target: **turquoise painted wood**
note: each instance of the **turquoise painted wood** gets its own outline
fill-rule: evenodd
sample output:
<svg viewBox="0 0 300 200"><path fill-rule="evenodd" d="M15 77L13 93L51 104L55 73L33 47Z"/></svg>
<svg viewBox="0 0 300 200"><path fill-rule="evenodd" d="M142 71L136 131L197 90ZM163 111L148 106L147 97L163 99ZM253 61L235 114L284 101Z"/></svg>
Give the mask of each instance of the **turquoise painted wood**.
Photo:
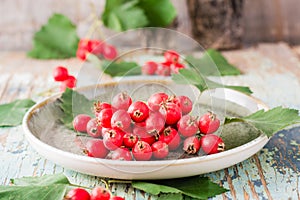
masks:
<svg viewBox="0 0 300 200"><path fill-rule="evenodd" d="M238 164L220 171L204 174L215 182L231 190L212 199L272 199L277 200L300 199L300 127L295 126L276 134L262 150L250 158ZM225 77L223 82L227 83L250 86L254 92L254 96L264 101L271 107L279 105L300 109L300 61L295 52L286 44L281 43L277 44L262 44L256 47L236 51L224 52L225 56L245 73L238 77ZM39 61L27 59L24 53L12 52L0 53L0 103L5 103L15 99L31 97L37 100L43 99L38 94L50 88L57 88L59 84L53 83L51 75L52 69L57 65L64 64L70 67L71 73L75 74L80 68L80 63L75 59L59 61L54 60L48 61ZM24 137L22 128L20 126L11 128L0 128L0 185L8 185L10 178L29 176L40 176L46 174L63 173L75 184L91 187L98 185L103 185L99 178L78 173L61 167L45 159L32 149ZM135 189L126 184L114 184L110 186L113 194L122 196L128 199L157 199L157 196L151 196Z"/></svg>

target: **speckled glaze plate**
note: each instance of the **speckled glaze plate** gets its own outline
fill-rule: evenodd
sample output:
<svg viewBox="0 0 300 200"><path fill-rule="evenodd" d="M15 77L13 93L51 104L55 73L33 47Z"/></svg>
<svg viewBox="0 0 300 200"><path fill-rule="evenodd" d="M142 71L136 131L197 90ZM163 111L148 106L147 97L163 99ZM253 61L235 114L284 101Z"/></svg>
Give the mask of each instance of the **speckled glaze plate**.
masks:
<svg viewBox="0 0 300 200"><path fill-rule="evenodd" d="M264 135L260 135L255 129L246 124L234 123L220 127L219 131L215 134L220 134L226 145L227 150L223 152L211 155L204 155L186 158L181 150L171 153L166 160L136 161L117 161L106 159L98 159L85 156L82 150L82 147L88 138L81 136L76 136L75 132L67 129L59 120L63 113L59 106L59 101L60 93L38 103L29 110L25 116L23 122L23 126L26 137L35 150L48 159L64 167L83 173L91 175L121 179L161 179L185 177L211 172L231 166L248 158L257 152L268 142L268 138ZM129 80L102 84L78 89L79 92L90 99L100 99L103 101L110 101L111 97L121 91L125 91L131 95L134 100L140 99L145 100L155 92L166 92L170 94L183 95L187 95L194 101L193 115L200 115L212 109L223 121L225 116L239 116L246 115L261 109L268 109L267 106L254 98L229 89L219 89L206 91L200 95L199 91L195 87L187 85L177 85L167 80ZM81 106L76 104L76 99L73 99L74 106Z"/></svg>

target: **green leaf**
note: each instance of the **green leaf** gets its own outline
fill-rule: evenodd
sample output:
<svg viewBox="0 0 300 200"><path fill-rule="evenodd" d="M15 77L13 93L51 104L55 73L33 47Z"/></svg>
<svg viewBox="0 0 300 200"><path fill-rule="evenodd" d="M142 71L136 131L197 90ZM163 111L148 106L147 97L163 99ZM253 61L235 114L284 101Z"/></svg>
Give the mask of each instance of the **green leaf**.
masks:
<svg viewBox="0 0 300 200"><path fill-rule="evenodd" d="M30 99L24 99L22 100L17 100L10 103L0 105L0 127L15 126L20 125L25 114L28 110L31 107L36 103Z"/></svg>
<svg viewBox="0 0 300 200"><path fill-rule="evenodd" d="M49 19L47 24L41 27L39 31L35 33L33 41L33 50L29 51L27 55L32 58L45 59L66 58L73 57L76 55L77 46L78 46L79 39L76 32L76 27L66 16L59 14L53 14Z"/></svg>
<svg viewBox="0 0 300 200"><path fill-rule="evenodd" d="M160 1L154 0L140 0L138 6L142 8L146 16L147 16L148 22L147 26L152 27L163 27L167 26L173 21L176 16L177 15L176 10L173 5L169 0L158 0Z"/></svg>
<svg viewBox="0 0 300 200"><path fill-rule="evenodd" d="M203 74L203 75L208 76L218 76L235 75L239 75L242 73L237 68L229 63L228 62L225 57L223 57L221 53L213 49L208 49L201 58L195 58L194 56L190 55L186 56L186 60L190 66L191 67L195 68Z"/></svg>
<svg viewBox="0 0 300 200"><path fill-rule="evenodd" d="M21 186L34 185L39 185L41 186L55 184L70 184L69 180L67 178L64 174L55 174L53 175L46 175L39 177L24 177L15 179L11 179L11 183L15 185Z"/></svg>
<svg viewBox="0 0 300 200"><path fill-rule="evenodd" d="M118 31L125 31L125 30L137 28L147 26L148 22L147 18L143 10L138 5L137 7L138 1L136 0L110 0L106 2L104 11L102 15L102 20L105 26L111 29Z"/></svg>
<svg viewBox="0 0 300 200"><path fill-rule="evenodd" d="M15 185L9 186L0 186L0 200L13 200L17 199L28 200L38 199L49 200L63 200L66 191L70 184L67 178L62 174L57 174L55 175L47 175L40 177L27 177L16 179L10 181Z"/></svg>
<svg viewBox="0 0 300 200"><path fill-rule="evenodd" d="M234 122L245 122L252 125L258 130L270 137L279 131L291 125L295 124L300 123L300 120L299 111L294 109L280 107L276 107L268 111L260 110L250 115L244 117L238 118L226 118L224 124L226 124Z"/></svg>
<svg viewBox="0 0 300 200"><path fill-rule="evenodd" d="M205 90L209 89L222 88L227 88L231 89L244 93L248 95L252 93L252 92L249 87L239 86L224 85L216 82L212 81L206 77L202 76L202 74L193 69L180 69L178 74L172 74L172 79L175 83L180 84L191 84L195 86L202 92Z"/></svg>
<svg viewBox="0 0 300 200"><path fill-rule="evenodd" d="M212 182L206 177L195 176L193 177L182 178L176 179L162 180L149 182L135 181L132 182L132 186L135 188L142 190L148 193L156 195L162 193L180 193L188 196L193 198L202 199L207 199L207 198L216 196L225 192L228 191L228 190Z"/></svg>
<svg viewBox="0 0 300 200"><path fill-rule="evenodd" d="M60 106L64 113L61 119L62 123L64 123L65 126L70 129L73 129L72 122L75 116L79 114L87 114L91 116L93 116L92 108L93 106L93 102L88 99L83 95L71 89L67 88L60 98Z"/></svg>
<svg viewBox="0 0 300 200"><path fill-rule="evenodd" d="M167 193L165 194L163 193L159 195L157 199L158 200L183 200L183 195L179 193Z"/></svg>

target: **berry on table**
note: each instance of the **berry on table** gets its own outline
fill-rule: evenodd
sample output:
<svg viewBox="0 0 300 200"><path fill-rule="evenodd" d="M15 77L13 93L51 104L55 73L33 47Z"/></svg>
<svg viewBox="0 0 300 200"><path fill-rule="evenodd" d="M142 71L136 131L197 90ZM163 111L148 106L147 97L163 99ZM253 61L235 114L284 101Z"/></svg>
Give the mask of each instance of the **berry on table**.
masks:
<svg viewBox="0 0 300 200"><path fill-rule="evenodd" d="M103 57L108 60L112 60L116 58L118 53L117 52L116 48L114 46L106 44L103 44L101 48Z"/></svg>
<svg viewBox="0 0 300 200"><path fill-rule="evenodd" d="M99 139L90 139L92 140L88 140L85 146L86 149L85 150L86 154L90 157L101 158L105 158L109 152L109 151L104 145L103 140Z"/></svg>
<svg viewBox="0 0 300 200"><path fill-rule="evenodd" d="M84 114L80 114L76 116L75 117L73 120L73 127L75 131L82 132L86 132L87 130L87 125L88 123L91 119L92 118L88 115Z"/></svg>
<svg viewBox="0 0 300 200"><path fill-rule="evenodd" d="M157 63L152 61L149 61L145 63L142 67L142 74L149 75L154 75L156 72L158 64Z"/></svg>
<svg viewBox="0 0 300 200"><path fill-rule="evenodd" d="M163 130L159 136L159 141L161 141L167 144L170 151L176 150L179 147L181 139L179 134L178 134L177 130L169 126Z"/></svg>
<svg viewBox="0 0 300 200"><path fill-rule="evenodd" d="M156 74L162 76L170 76L171 74L171 70L170 65L172 64L168 62L164 62L162 63L158 63L156 71Z"/></svg>
<svg viewBox="0 0 300 200"><path fill-rule="evenodd" d="M192 136L190 137L189 137L184 140L183 149L187 154L197 154L200 149L201 143L200 144L200 139L196 136Z"/></svg>
<svg viewBox="0 0 300 200"><path fill-rule="evenodd" d="M67 68L66 68L62 66L57 66L53 71L53 77L55 81L63 81L67 79L69 75L68 72Z"/></svg>
<svg viewBox="0 0 300 200"><path fill-rule="evenodd" d="M120 92L122 93L118 93L117 95L113 97L112 102L113 103L111 103L114 108L118 109L122 109L127 111L132 102L132 100L130 96L125 92Z"/></svg>
<svg viewBox="0 0 300 200"><path fill-rule="evenodd" d="M71 89L75 87L76 85L76 78L74 76L70 75L69 75L66 80L62 81L60 87L60 91L62 92L66 90L66 88L70 88Z"/></svg>
<svg viewBox="0 0 300 200"><path fill-rule="evenodd" d="M195 135L198 131L199 130L198 125L198 119L199 118L188 115L184 115L178 122L177 125L178 132L184 137L189 137Z"/></svg>
<svg viewBox="0 0 300 200"><path fill-rule="evenodd" d="M149 114L149 109L146 103L145 103L141 101L136 101L130 105L128 109L128 113L130 114L131 119L135 122L142 122L146 120L148 118Z"/></svg>
<svg viewBox="0 0 300 200"><path fill-rule="evenodd" d="M133 149L132 150L133 155L136 160L141 161L146 161L151 159L152 155L152 150L151 146L147 143L143 141L138 141L135 145Z"/></svg>
<svg viewBox="0 0 300 200"><path fill-rule="evenodd" d="M102 128L98 123L96 118L93 118L92 120L91 118L87 124L86 130L89 136L90 135L92 137L97 138L102 136Z"/></svg>
<svg viewBox="0 0 300 200"><path fill-rule="evenodd" d="M76 52L76 57L80 60L85 61L86 60L88 51L85 49L78 48Z"/></svg>
<svg viewBox="0 0 300 200"><path fill-rule="evenodd" d="M205 134L209 134L213 133L218 130L218 129L220 125L220 121L217 117L216 114L212 113L213 112L209 112L205 114L199 119L199 123L198 126L201 133Z"/></svg>
<svg viewBox="0 0 300 200"><path fill-rule="evenodd" d="M65 197L66 200L90 200L90 195L85 189L81 188L74 188L69 191Z"/></svg>
<svg viewBox="0 0 300 200"><path fill-rule="evenodd" d="M202 137L200 141L202 150L207 154L213 154L221 152L225 150L225 145L223 141L219 136L212 134L207 134Z"/></svg>
<svg viewBox="0 0 300 200"><path fill-rule="evenodd" d="M101 187L96 187L92 189L91 193L90 197L91 195L91 200L109 200L111 196L110 192L107 190Z"/></svg>
<svg viewBox="0 0 300 200"><path fill-rule="evenodd" d="M165 142L159 141L157 141L151 145L153 156L158 159L162 159L168 156L169 152L169 150L168 146Z"/></svg>

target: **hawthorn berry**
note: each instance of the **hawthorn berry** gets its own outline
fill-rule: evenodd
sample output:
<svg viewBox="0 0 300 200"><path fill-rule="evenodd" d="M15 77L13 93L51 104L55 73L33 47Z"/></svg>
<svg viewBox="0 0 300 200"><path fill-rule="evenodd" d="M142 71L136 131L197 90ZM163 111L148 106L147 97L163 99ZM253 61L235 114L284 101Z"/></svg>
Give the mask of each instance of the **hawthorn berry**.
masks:
<svg viewBox="0 0 300 200"><path fill-rule="evenodd" d="M76 85L76 78L74 76L70 75L69 75L66 80L62 81L60 87L60 91L62 92L66 90L66 88L70 88L71 89L75 87Z"/></svg>
<svg viewBox="0 0 300 200"><path fill-rule="evenodd" d="M152 61L149 61L145 63L142 67L142 74L149 75L154 75L156 72L158 64L157 63Z"/></svg>
<svg viewBox="0 0 300 200"><path fill-rule="evenodd" d="M200 144L200 139L196 136L190 136L192 137L188 137L184 140L183 149L187 154L197 154L200 149L201 143Z"/></svg>
<svg viewBox="0 0 300 200"><path fill-rule="evenodd" d="M110 150L115 150L121 146L122 146L123 142L123 138L124 134L121 130L117 129L108 129L102 134L103 136L103 142L105 147Z"/></svg>
<svg viewBox="0 0 300 200"><path fill-rule="evenodd" d="M86 149L85 150L86 154L90 157L101 158L105 158L109 152L109 151L105 146L103 142L103 140L99 139L90 139L92 140L88 140L85 146Z"/></svg>
<svg viewBox="0 0 300 200"><path fill-rule="evenodd" d="M162 76L170 76L171 72L171 68L170 67L172 63L166 62L162 62L164 63L158 63L156 71L156 74Z"/></svg>
<svg viewBox="0 0 300 200"><path fill-rule="evenodd" d="M113 160L120 160L129 161L133 160L130 150L124 147L121 147L115 150L110 152L108 156L110 158Z"/></svg>
<svg viewBox="0 0 300 200"><path fill-rule="evenodd" d="M193 107L193 103L189 97L185 96L181 95L183 96L177 96L178 100L179 99L181 107L182 114L185 115L191 112Z"/></svg>
<svg viewBox="0 0 300 200"><path fill-rule="evenodd" d="M165 117L159 112L153 112L155 113L150 113L149 117L146 119L145 124L146 122L145 128L147 132L148 133L152 135L158 135L163 129L165 125Z"/></svg>
<svg viewBox="0 0 300 200"><path fill-rule="evenodd" d="M213 154L221 152L225 150L225 145L222 139L218 136L214 134L207 134L202 137L200 141L202 150L207 154Z"/></svg>
<svg viewBox="0 0 300 200"><path fill-rule="evenodd" d="M186 67L181 63L173 63L170 68L171 69L171 73L173 73L178 74L180 69L182 69Z"/></svg>
<svg viewBox="0 0 300 200"><path fill-rule="evenodd" d="M178 62L179 58L179 53L178 53L175 51L171 50L167 50L166 52L165 50L164 57L167 62L175 63Z"/></svg>
<svg viewBox="0 0 300 200"><path fill-rule="evenodd" d="M198 126L201 133L205 134L209 134L213 133L218 130L218 129L220 125L220 121L217 117L216 114L212 113L213 112L209 112L205 114L199 119L199 123Z"/></svg>
<svg viewBox="0 0 300 200"><path fill-rule="evenodd" d="M127 111L132 102L132 100L130 96L125 92L120 92L122 93L118 93L117 95L113 97L112 102L113 103L111 103L113 107L119 110L122 109Z"/></svg>
<svg viewBox="0 0 300 200"><path fill-rule="evenodd" d="M169 152L169 150L168 146L165 142L159 141L154 142L151 146L153 155L153 156L158 159L162 159L168 156Z"/></svg>
<svg viewBox="0 0 300 200"><path fill-rule="evenodd" d="M152 155L152 150L151 146L147 143L143 141L138 141L135 145L133 149L132 150L133 155L136 160L139 161L146 161L151 159Z"/></svg>
<svg viewBox="0 0 300 200"><path fill-rule="evenodd" d="M73 120L73 127L75 131L82 132L86 132L87 130L87 125L88 123L91 119L92 118L88 115L84 114L80 114L76 116L75 117Z"/></svg>
<svg viewBox="0 0 300 200"><path fill-rule="evenodd" d="M102 54L104 58L108 60L112 60L116 58L118 53L117 52L116 48L114 46L106 44L103 44L101 48Z"/></svg>
<svg viewBox="0 0 300 200"><path fill-rule="evenodd" d="M180 119L182 115L181 109L177 104L170 102L166 102L168 103L163 104L160 109L160 113L164 114L166 119L166 124L169 125L176 124Z"/></svg>
<svg viewBox="0 0 300 200"><path fill-rule="evenodd" d="M133 148L136 143L137 143L138 139L139 139L137 135L132 133L126 133L123 137L123 145L128 148Z"/></svg>
<svg viewBox="0 0 300 200"><path fill-rule="evenodd" d="M107 190L101 187L96 187L92 189L91 193L90 197L91 195L91 199L89 200L109 200L111 196L110 192Z"/></svg>
<svg viewBox="0 0 300 200"><path fill-rule="evenodd" d="M169 98L167 94L165 93L156 93L152 95L149 98L147 102L149 107L152 111L158 111L163 103L165 103L168 99Z"/></svg>
<svg viewBox="0 0 300 200"><path fill-rule="evenodd" d="M113 113L111 120L111 127L114 128L118 128L124 131L130 127L131 123L131 119L130 115L126 112L128 111L122 110L117 110L117 111Z"/></svg>
<svg viewBox="0 0 300 200"><path fill-rule="evenodd" d="M90 200L91 196L90 195L85 189L81 188L74 188L69 191L65 197L66 200Z"/></svg>
<svg viewBox="0 0 300 200"><path fill-rule="evenodd" d="M128 109L128 113L130 114L131 119L135 122L142 122L146 120L148 118L149 114L149 109L146 103L145 103L141 101L136 101L130 105Z"/></svg>
<svg viewBox="0 0 300 200"><path fill-rule="evenodd" d="M111 108L108 108L101 110L97 117L97 122L98 120L99 125L105 128L111 128L111 119L113 115L113 109Z"/></svg>
<svg viewBox="0 0 300 200"><path fill-rule="evenodd" d="M198 125L198 121L197 117L194 117L189 115L185 115L178 121L177 126L178 132L184 137L189 137L195 135L198 131L199 130Z"/></svg>
<svg viewBox="0 0 300 200"><path fill-rule="evenodd" d="M102 128L98 123L97 119L95 118L92 119L91 118L87 124L86 130L89 136L90 135L92 137L97 138L102 136Z"/></svg>
<svg viewBox="0 0 300 200"><path fill-rule="evenodd" d="M163 130L159 136L159 141L161 141L167 144L170 151L176 150L179 147L181 139L179 134L178 134L177 130L169 126Z"/></svg>
<svg viewBox="0 0 300 200"><path fill-rule="evenodd" d="M133 134L137 135L139 140L143 141L149 144L150 145L152 145L156 140L157 135L155 135L148 133L145 127L143 127L135 126L133 129Z"/></svg>
<svg viewBox="0 0 300 200"><path fill-rule="evenodd" d="M62 66L57 66L53 71L53 77L55 81L65 81L68 77L69 76L67 68L66 68Z"/></svg>

